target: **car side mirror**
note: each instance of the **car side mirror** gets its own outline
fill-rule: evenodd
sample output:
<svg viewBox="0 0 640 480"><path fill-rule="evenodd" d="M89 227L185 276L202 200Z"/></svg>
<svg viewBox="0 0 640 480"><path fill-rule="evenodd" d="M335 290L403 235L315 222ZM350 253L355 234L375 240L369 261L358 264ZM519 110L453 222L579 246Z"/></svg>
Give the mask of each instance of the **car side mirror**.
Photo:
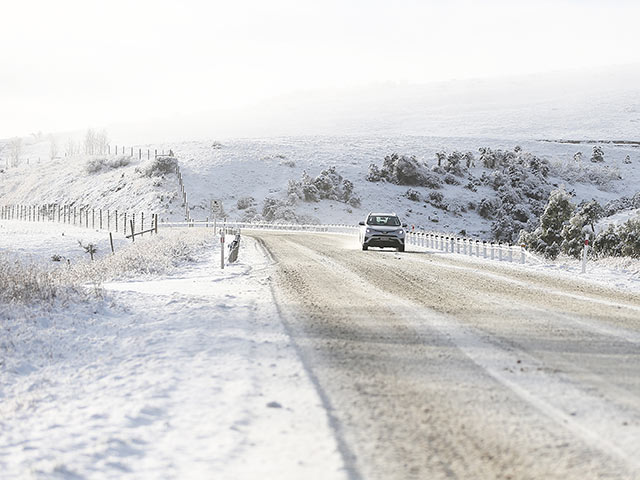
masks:
<svg viewBox="0 0 640 480"><path fill-rule="evenodd" d="M359 224L360 226L364 226L365 225L364 221L360 221Z"/></svg>

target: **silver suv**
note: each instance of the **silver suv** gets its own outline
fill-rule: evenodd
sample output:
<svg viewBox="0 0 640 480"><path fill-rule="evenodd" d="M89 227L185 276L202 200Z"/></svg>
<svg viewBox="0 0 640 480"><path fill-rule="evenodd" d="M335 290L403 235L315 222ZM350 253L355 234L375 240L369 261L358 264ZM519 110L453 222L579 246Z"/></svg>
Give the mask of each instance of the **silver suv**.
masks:
<svg viewBox="0 0 640 480"><path fill-rule="evenodd" d="M362 246L362 250L368 250L368 246L377 247L395 247L397 251L404 252L405 248L405 232L404 228L408 225L401 223L399 217L394 213L370 213L365 222L359 222L360 227L359 240Z"/></svg>

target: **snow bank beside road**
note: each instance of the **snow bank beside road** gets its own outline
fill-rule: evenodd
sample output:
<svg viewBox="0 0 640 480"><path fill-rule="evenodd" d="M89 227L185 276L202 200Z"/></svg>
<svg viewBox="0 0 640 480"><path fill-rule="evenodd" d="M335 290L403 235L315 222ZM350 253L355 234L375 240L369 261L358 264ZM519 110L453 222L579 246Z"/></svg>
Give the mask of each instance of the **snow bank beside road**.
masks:
<svg viewBox="0 0 640 480"><path fill-rule="evenodd" d="M221 271L218 266L219 252L208 250L206 257L167 276L105 284L105 300L50 308L2 306L2 337L12 342L0 346L2 361L0 368L0 470L5 478L214 478L228 479L257 478L343 478L342 464L320 400L282 327L270 293L268 262L253 240L243 238L239 263Z"/></svg>

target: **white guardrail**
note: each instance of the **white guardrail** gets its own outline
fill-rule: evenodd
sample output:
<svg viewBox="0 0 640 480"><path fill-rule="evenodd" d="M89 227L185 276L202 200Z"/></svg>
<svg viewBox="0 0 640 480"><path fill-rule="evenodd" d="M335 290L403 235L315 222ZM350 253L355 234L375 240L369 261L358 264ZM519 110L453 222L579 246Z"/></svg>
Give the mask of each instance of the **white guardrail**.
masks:
<svg viewBox="0 0 640 480"><path fill-rule="evenodd" d="M414 250L431 251L437 251L445 253L456 254L502 262L526 264L540 264L545 263L542 259L528 251L524 245L514 245L506 243L484 241L466 237L459 237L439 232L413 231L407 229L406 238L406 246L412 246ZM172 222L161 222L158 227L199 227L214 228L215 231L220 230L230 233L239 230L254 230L294 232L302 233L307 232L340 234L357 236L360 227L356 225L335 224L311 225L239 222L221 222L206 221Z"/></svg>

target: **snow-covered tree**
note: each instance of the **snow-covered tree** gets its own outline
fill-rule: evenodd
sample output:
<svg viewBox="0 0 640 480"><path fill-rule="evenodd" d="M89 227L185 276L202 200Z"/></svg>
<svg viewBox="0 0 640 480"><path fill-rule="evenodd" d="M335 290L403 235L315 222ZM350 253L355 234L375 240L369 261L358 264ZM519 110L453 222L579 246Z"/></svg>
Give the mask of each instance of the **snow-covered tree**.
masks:
<svg viewBox="0 0 640 480"><path fill-rule="evenodd" d="M632 162L629 154L627 154L624 160L624 164L631 164Z"/></svg>
<svg viewBox="0 0 640 480"><path fill-rule="evenodd" d="M103 129L95 134L95 153L102 154L106 154L109 142L108 135L105 129Z"/></svg>
<svg viewBox="0 0 640 480"><path fill-rule="evenodd" d="M22 152L22 139L18 137L13 137L9 142L9 152L10 166L14 167L19 166Z"/></svg>
<svg viewBox="0 0 640 480"><path fill-rule="evenodd" d="M94 130L90 128L86 131L84 139L84 153L88 155L92 155L92 154L96 153L96 134Z"/></svg>
<svg viewBox="0 0 640 480"><path fill-rule="evenodd" d="M76 152L76 147L75 143L72 138L68 138L65 150L65 155L67 156L71 156L75 154Z"/></svg>
<svg viewBox="0 0 640 480"><path fill-rule="evenodd" d="M54 135L52 134L50 135L49 136L50 147L49 154L51 160L52 160L57 157L58 153L58 144L56 139Z"/></svg>
<svg viewBox="0 0 640 480"><path fill-rule="evenodd" d="M570 219L574 208L570 200L569 194L562 188L551 191L549 199L543 213L540 218L540 226L530 233L523 230L520 236L520 241L528 245L532 250L543 254L548 258L556 258L560 251L563 239L562 234L563 228Z"/></svg>
<svg viewBox="0 0 640 480"><path fill-rule="evenodd" d="M577 151L573 156L574 161L579 162L577 163L581 162L583 154L581 151Z"/></svg>

